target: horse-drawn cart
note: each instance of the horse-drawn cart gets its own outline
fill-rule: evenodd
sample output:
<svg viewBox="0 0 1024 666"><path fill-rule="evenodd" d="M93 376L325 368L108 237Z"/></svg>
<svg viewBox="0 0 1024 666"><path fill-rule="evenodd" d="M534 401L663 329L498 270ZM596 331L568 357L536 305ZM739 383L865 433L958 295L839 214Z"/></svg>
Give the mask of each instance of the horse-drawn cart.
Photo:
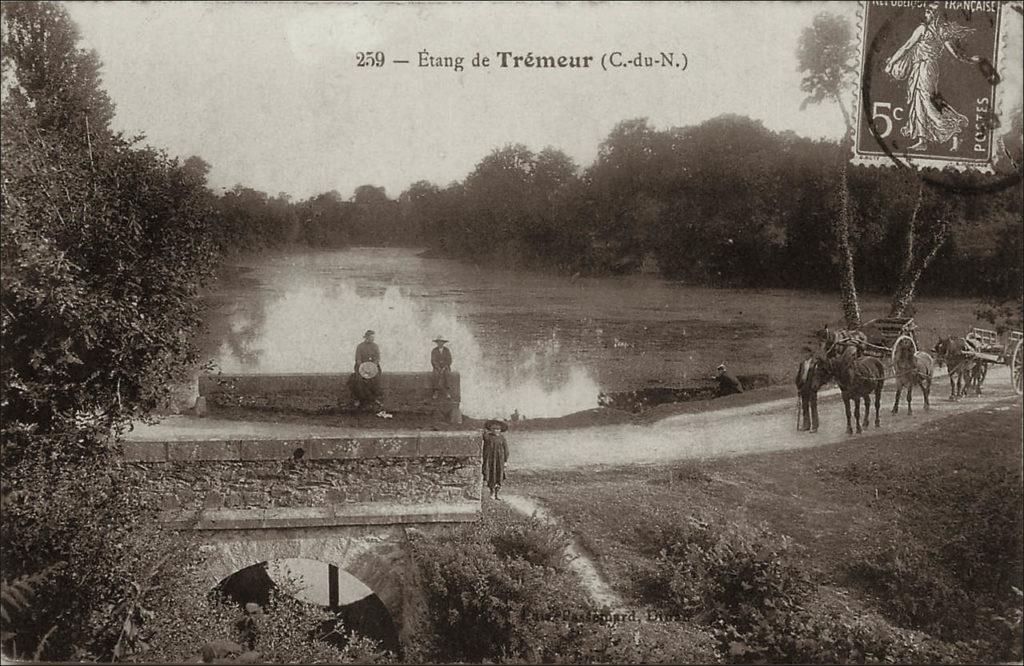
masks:
<svg viewBox="0 0 1024 666"><path fill-rule="evenodd" d="M879 318L866 322L859 329L867 335L868 343L863 353L884 357L888 356L892 362L895 362L897 350L907 340L916 354L918 350L916 327L913 318Z"/></svg>
<svg viewBox="0 0 1024 666"><path fill-rule="evenodd" d="M1019 395L1023 393L1022 376L1024 376L1024 334L1020 331L1010 331L1002 341L996 331L974 327L965 337L966 345L963 355L975 362L979 363L983 369L982 378L987 374L987 365L992 364L1009 365L1011 384L1015 392Z"/></svg>
<svg viewBox="0 0 1024 666"><path fill-rule="evenodd" d="M877 318L864 323L856 330L842 330L834 332L824 329L817 334L822 340L824 353L828 356L840 353L847 347L855 347L864 355L880 358L889 358L891 362L895 362L897 350L901 345L909 343L916 353L918 349L916 327L913 318Z"/></svg>

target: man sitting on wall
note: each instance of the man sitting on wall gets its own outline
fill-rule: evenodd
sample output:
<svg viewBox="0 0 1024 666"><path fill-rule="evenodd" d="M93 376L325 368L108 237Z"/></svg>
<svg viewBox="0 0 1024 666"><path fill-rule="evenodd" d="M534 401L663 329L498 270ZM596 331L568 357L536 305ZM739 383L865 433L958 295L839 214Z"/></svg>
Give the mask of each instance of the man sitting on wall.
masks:
<svg viewBox="0 0 1024 666"><path fill-rule="evenodd" d="M354 399L356 407L364 406L372 408L381 408L380 383L381 368L380 363L380 351L378 346L374 341L375 331L367 330L364 334L364 341L357 346L355 356L354 372L350 380L350 389Z"/></svg>
<svg viewBox="0 0 1024 666"><path fill-rule="evenodd" d="M452 353L445 345L448 341L440 337L438 337L433 340L437 346L431 351L431 363L433 374L432 380L433 398L436 399L439 397L439 392L443 390L447 399L451 399L450 389L449 385L452 361Z"/></svg>

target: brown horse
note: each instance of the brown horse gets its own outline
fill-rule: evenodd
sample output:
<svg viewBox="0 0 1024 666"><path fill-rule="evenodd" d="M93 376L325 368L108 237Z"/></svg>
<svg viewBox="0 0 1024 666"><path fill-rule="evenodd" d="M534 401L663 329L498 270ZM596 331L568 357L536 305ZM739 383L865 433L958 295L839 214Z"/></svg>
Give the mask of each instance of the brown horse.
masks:
<svg viewBox="0 0 1024 666"><path fill-rule="evenodd" d="M912 415L912 389L916 383L922 390L926 410L930 408L929 396L933 373L934 362L931 356L925 352L916 352L912 343L908 341L900 341L896 350L894 366L896 385L896 393L892 413L897 414L899 410L900 393L906 387L907 412Z"/></svg>
<svg viewBox="0 0 1024 666"><path fill-rule="evenodd" d="M828 359L834 357L849 349L854 349L859 353L863 350L869 340L863 332L856 330L844 330L832 331L827 324L815 332L815 337L820 341L821 351Z"/></svg>
<svg viewBox="0 0 1024 666"><path fill-rule="evenodd" d="M974 396L980 396L982 393L982 386L987 374L987 365L984 361L978 360L972 360L968 365L965 374L966 381L963 393L965 396L972 391Z"/></svg>
<svg viewBox="0 0 1024 666"><path fill-rule="evenodd" d="M944 363L948 368L950 387L950 400L955 400L964 395L969 378L968 373L974 361L967 353L970 347L965 339L961 337L945 337L938 340L933 349L940 368Z"/></svg>
<svg viewBox="0 0 1024 666"><path fill-rule="evenodd" d="M860 420L860 402L863 398L865 408L864 428L868 427L870 419L870 396L874 393L875 413L875 428L880 427L879 407L885 374L884 366L877 357L858 357L856 349L850 347L836 357L823 361L820 366L824 377L835 380L840 389L846 412L848 434L853 434L850 405L851 399L854 404L854 412L857 434L862 432Z"/></svg>

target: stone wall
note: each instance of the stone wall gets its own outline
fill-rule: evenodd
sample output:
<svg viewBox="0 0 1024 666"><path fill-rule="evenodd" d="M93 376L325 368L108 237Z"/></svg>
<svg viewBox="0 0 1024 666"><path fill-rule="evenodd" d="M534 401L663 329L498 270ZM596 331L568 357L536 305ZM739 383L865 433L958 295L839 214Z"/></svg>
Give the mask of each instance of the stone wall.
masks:
<svg viewBox="0 0 1024 666"><path fill-rule="evenodd" d="M284 461L213 461L201 463L172 462L147 466L149 492L157 497L160 506L166 510L194 507L217 508L316 507L346 503L387 501L402 504L431 503L472 499L480 472L477 465L465 458L441 457L442 458Z"/></svg>
<svg viewBox="0 0 1024 666"><path fill-rule="evenodd" d="M149 442L128 442L123 456L138 466L147 479L147 491L165 513L164 518L171 522L193 523L198 529L237 529L475 521L481 496L480 446L475 433L425 433L416 435L380 437L369 436L340 439Z"/></svg>
<svg viewBox="0 0 1024 666"><path fill-rule="evenodd" d="M251 409L307 413L328 413L345 409L352 401L348 385L350 374L331 373L311 374L290 374L230 375L202 375L198 382L198 392L205 400L206 408L215 413L218 408ZM451 373L449 383L450 398L433 398L432 375L428 372L385 372L380 376L382 401L386 409L393 412L438 412L458 423L457 414L460 402L460 377L458 373Z"/></svg>

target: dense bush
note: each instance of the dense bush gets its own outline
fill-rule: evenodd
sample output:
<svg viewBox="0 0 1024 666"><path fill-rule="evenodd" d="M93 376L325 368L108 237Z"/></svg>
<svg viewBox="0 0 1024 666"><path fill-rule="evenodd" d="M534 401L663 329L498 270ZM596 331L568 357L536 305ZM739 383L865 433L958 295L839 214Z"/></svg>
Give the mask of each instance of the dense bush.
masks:
<svg viewBox="0 0 1024 666"><path fill-rule="evenodd" d="M253 663L391 663L395 658L369 639L346 631L342 623L327 609L299 601L283 592L272 589L266 609L250 603L244 610L232 602L209 592L187 580L182 580L180 586L165 586L155 600L154 618L145 627L146 649L133 654L132 661L167 663L195 662L198 655L207 660L211 655ZM347 641L341 649L328 639L331 632L346 635Z"/></svg>
<svg viewBox="0 0 1024 666"><path fill-rule="evenodd" d="M3 159L0 240L0 441L3 570L4 581L33 577L33 594L4 618L4 650L51 660L76 658L110 660L134 651L155 583L182 565L189 551L175 535L157 529L151 509L141 501L137 479L117 457L117 433L133 418L144 417L165 398L167 385L192 361L191 338L199 323L198 290L216 261L215 216L203 172L115 133L109 127L114 107L99 85L99 59L78 46L78 34L63 7L56 3L11 2L2 4L2 111L0 123Z"/></svg>
<svg viewBox="0 0 1024 666"><path fill-rule="evenodd" d="M731 663L793 663L816 664L884 663L977 663L980 654L969 645L957 645L935 640L923 634L894 629L884 621L859 615L847 608L835 610L797 608L784 611L773 611L756 614L756 620L744 633L730 626L716 631Z"/></svg>
<svg viewBox="0 0 1024 666"><path fill-rule="evenodd" d="M816 590L788 540L761 526L753 527L740 523L727 525L692 518L686 523L648 526L640 537L654 563L638 573L640 586L647 599L672 612L704 621L717 641L720 652L732 663L952 663L975 660L986 653L979 646L944 642L923 634L894 629L882 619L863 617L848 608L822 608L816 600ZM907 561L902 572L912 577L918 562Z"/></svg>
<svg viewBox="0 0 1024 666"><path fill-rule="evenodd" d="M523 521L503 522L496 524L489 528L489 539L498 555L505 558L521 558L536 566L548 567L559 570L563 569L569 560L566 551L570 539L564 531L555 525L543 521L534 516Z"/></svg>
<svg viewBox="0 0 1024 666"><path fill-rule="evenodd" d="M426 658L440 661L525 660L535 662L550 659L565 652L579 635L580 626L570 618L593 611L589 601L571 576L550 567L534 564L518 555L500 556L484 531L470 528L465 531L442 537L418 539L413 546L427 600L427 634L423 651Z"/></svg>
<svg viewBox="0 0 1024 666"><path fill-rule="evenodd" d="M647 590L661 590L661 601L674 611L712 622L722 622L745 632L761 613L786 611L799 607L811 588L811 583L795 558L792 545L787 538L776 535L765 526L751 527L741 524L720 524L692 518L685 524L657 528L648 543L659 548L655 567L648 575Z"/></svg>

